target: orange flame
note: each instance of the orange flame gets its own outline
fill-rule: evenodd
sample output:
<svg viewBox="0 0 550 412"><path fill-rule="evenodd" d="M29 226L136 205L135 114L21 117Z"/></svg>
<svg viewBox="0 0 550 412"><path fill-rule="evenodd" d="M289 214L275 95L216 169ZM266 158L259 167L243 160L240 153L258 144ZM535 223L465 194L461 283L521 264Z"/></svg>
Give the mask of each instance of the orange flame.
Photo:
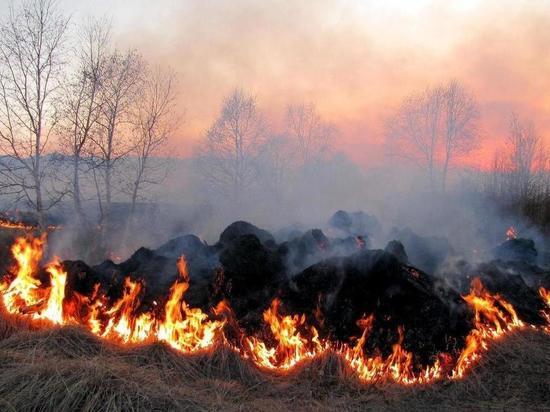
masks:
<svg viewBox="0 0 550 412"><path fill-rule="evenodd" d="M210 320L200 309L190 308L182 297L190 285L185 260L181 257L178 262L180 278L172 287L170 297L166 304L164 318L156 318L152 312L138 313L144 285L140 282L125 277L122 297L109 306L106 296L98 294L99 284L95 286L93 295L89 298L73 293L73 303L65 300L65 287L67 275L57 260L47 266L46 270L50 275L50 286L43 285L36 277L45 237L30 239L18 238L12 248L12 252L17 262L17 275L11 282L3 284L2 291L3 303L8 312L14 314L31 314L33 319L46 319L55 324L82 323L93 333L103 338L122 343L142 343L156 340L163 341L182 352L190 352L210 347L223 327L223 322ZM79 310L73 306L84 306L88 316L78 317Z"/></svg>
<svg viewBox="0 0 550 412"><path fill-rule="evenodd" d="M31 225L26 224L22 222L13 221L8 219L4 218L0 219L0 227L7 229L31 230L35 229L35 227Z"/></svg>
<svg viewBox="0 0 550 412"><path fill-rule="evenodd" d="M31 231L39 229L38 226L26 223L20 221L16 221L6 218L0 218L0 228L9 229ZM49 225L45 228L49 231L57 230L60 226L53 225Z"/></svg>
<svg viewBox="0 0 550 412"><path fill-rule="evenodd" d="M506 232L506 236L507 240L517 239L517 233L516 229L512 226L511 227L510 226Z"/></svg>
<svg viewBox="0 0 550 412"><path fill-rule="evenodd" d="M177 263L178 270L181 280L176 282L172 287L170 296L165 307L165 311L166 315L164 321L160 323L157 336L159 340L164 341L174 348L185 352L189 352L210 347L215 340L216 336L223 326L223 322L209 320L208 315L196 308L189 308L183 297L189 286L189 277L185 260L182 256Z"/></svg>
<svg viewBox="0 0 550 412"><path fill-rule="evenodd" d="M416 365L414 354L404 348L405 329L399 326L397 340L392 347L392 353L385 358L377 351L371 356L363 349L374 324L374 315L365 316L357 322L363 332L354 344L340 344L321 338L316 328L309 325L305 314L284 315L280 313L281 302L275 298L262 316L266 326L262 334L255 336L242 335L238 347L230 345L223 332L224 325L239 328L226 301L221 301L213 311L216 316L223 316L223 320L212 319L200 309L189 307L183 298L189 287L189 276L185 259L181 257L177 263L179 275L170 290L170 294L163 308L159 310L143 310L141 301L145 285L128 277L124 281L122 296L113 303L100 290L100 285L96 284L90 297L66 290L67 274L57 259L45 268L50 276L50 284L43 284L37 276L45 238L18 238L11 249L17 262L16 277L7 277L0 287L5 308L11 314L28 315L33 319L45 319L55 324L77 323L82 325L99 337L123 344L131 344L157 341L164 342L176 350L186 353L212 348L215 342L224 342L260 368L285 372L302 362L316 357L330 351L341 357L363 382L390 380L404 385L429 383L442 378L459 379L477 362L492 340L497 339L512 331L526 326L518 317L512 305L497 294L489 293L478 278L472 281L471 292L462 298L474 311L474 327L466 338L466 345L460 353L436 355L431 365ZM546 331L550 333L550 292L541 287L539 291L548 308L544 313L549 322Z"/></svg>
<svg viewBox="0 0 550 412"><path fill-rule="evenodd" d="M546 306L546 309L541 312L542 316L546 319L547 323L547 324L544 329L546 333L550 333L550 291L549 291L543 287L539 287L539 293L542 299Z"/></svg>
<svg viewBox="0 0 550 412"><path fill-rule="evenodd" d="M472 285L470 294L462 298L475 310L475 327L466 338L466 346L459 358L452 375L455 379L464 376L465 371L480 357L480 352L487 349L489 340L498 338L511 331L526 326L518 317L512 305L507 302L498 295L491 295L484 287L479 278L472 279Z"/></svg>
<svg viewBox="0 0 550 412"><path fill-rule="evenodd" d="M51 278L51 285L48 299L46 304L46 308L40 316L56 324L63 324L63 303L65 295L65 287L67 275L58 260L56 260L48 266L47 270L50 274Z"/></svg>
<svg viewBox="0 0 550 412"><path fill-rule="evenodd" d="M18 264L17 276L5 288L3 295L3 302L7 310L12 313L25 313L27 309L38 304L43 300L44 296L43 290L40 288L41 282L33 276L38 269L39 263L42 258L42 247L45 239L43 237L30 239L22 238L17 238L11 249L12 253Z"/></svg>
<svg viewBox="0 0 550 412"><path fill-rule="evenodd" d="M306 319L305 315L281 316L278 314L280 303L279 299L274 299L271 304L270 308L265 311L263 317L271 332L277 345L273 347L268 347L265 342L255 337L245 337L245 344L246 352L255 364L263 368L272 369L288 370L300 362L306 359L311 359L326 350L327 346L320 342L318 332L314 327L308 328L306 325ZM302 334L309 331L309 338Z"/></svg>

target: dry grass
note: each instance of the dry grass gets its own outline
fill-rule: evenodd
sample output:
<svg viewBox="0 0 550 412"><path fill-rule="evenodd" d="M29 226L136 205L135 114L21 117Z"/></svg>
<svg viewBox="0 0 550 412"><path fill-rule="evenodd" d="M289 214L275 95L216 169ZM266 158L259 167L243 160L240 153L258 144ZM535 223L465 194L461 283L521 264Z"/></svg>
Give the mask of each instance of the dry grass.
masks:
<svg viewBox="0 0 550 412"><path fill-rule="evenodd" d="M391 384L361 385L335 356L326 356L302 367L289 376L275 376L261 372L223 347L201 355L183 356L160 344L129 348L108 344L81 329L69 327L38 330L24 321L4 317L0 323L0 410L110 411L129 410L252 410L393 410L550 410L550 354L548 350L549 337L533 331L524 332L495 343L480 365L460 382L444 382L422 387L406 388Z"/></svg>

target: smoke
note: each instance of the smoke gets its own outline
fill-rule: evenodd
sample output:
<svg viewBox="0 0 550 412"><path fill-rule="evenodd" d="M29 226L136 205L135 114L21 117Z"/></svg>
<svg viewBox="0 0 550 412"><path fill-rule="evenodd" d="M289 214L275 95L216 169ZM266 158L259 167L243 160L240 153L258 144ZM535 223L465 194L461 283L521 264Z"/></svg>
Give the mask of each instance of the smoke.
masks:
<svg viewBox="0 0 550 412"><path fill-rule="evenodd" d="M271 122L276 123L287 103L315 101L323 116L336 124L340 132L339 146L352 160L365 167L382 163L383 119L404 96L454 77L466 84L479 99L486 138L480 149L461 162L485 167L497 147L502 145L510 112L514 110L534 119L543 134L550 129L550 118L544 90L550 90L549 69L550 30L547 25L550 9L547 2L471 1L450 4L437 2L352 2L322 1L294 2L237 0L211 3L190 1L177 3L166 1L136 3L130 10L121 3L94 6L94 13L112 14L117 41L121 47L137 47L152 62L171 66L177 71L180 83L180 107L186 112L186 120L173 144L182 155L191 155L194 143L215 118L221 99L236 87L244 87L257 95L261 106L269 111ZM82 5L71 6L84 14Z"/></svg>
<svg viewBox="0 0 550 412"><path fill-rule="evenodd" d="M495 149L501 147L511 110L517 110L534 119L542 136L550 136L550 118L544 90L549 90L550 49L549 8L547 2L471 1L449 6L438 2L352 2L318 1L294 2L237 0L217 2L134 2L131 9L122 2L98 2L92 6L61 2L69 13L75 11L74 24L88 14L111 15L117 47L138 49L152 65L171 66L177 72L179 88L178 108L186 118L171 142L170 155L174 157L167 180L147 197L157 205L142 213L137 229L120 228L120 255L127 255L140 246L155 247L180 234L193 233L214 244L223 228L235 220L246 220L274 232L291 227L301 230L318 227L330 234L326 222L336 210L363 211L380 219L383 230L371 239L371 247L383 248L395 228L409 227L420 235L446 237L455 251L474 261L504 239L504 233L511 224L517 226L521 236L530 236L544 246L545 236L517 217L504 216L474 190L480 177L464 175L465 164L487 167ZM218 115L222 98L239 85L255 95L272 131L279 134L286 104L315 102L323 119L335 124L338 133L333 142L334 156L292 172L276 191L260 181L238 205L207 192L193 166L197 143ZM479 150L458 161L460 167L453 171L455 182L446 194L430 193L421 170L383 155L383 122L405 95L455 77L469 87L480 103L484 139ZM74 241L59 238L59 254L70 253ZM87 207L95 211L94 190L88 190ZM72 226L67 204L62 211L54 211ZM122 195L115 201L125 202Z"/></svg>

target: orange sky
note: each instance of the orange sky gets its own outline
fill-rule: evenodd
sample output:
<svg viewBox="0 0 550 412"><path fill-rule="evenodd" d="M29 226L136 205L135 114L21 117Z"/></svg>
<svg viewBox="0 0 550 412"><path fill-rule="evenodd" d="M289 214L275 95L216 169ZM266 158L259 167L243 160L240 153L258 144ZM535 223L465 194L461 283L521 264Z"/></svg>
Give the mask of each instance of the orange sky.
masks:
<svg viewBox="0 0 550 412"><path fill-rule="evenodd" d="M316 103L323 116L334 123L340 131L335 146L365 167L382 163L382 120L404 96L427 86L457 77L478 97L483 121L483 144L463 163L479 165L491 159L497 146L501 148L511 110L532 119L550 146L550 2L541 0L520 1L498 0L428 1L424 0L344 1L267 1L245 0L191 1L161 0L101 0L92 2L61 0L62 7L72 14L75 23L88 14L112 16L117 46L138 48L150 62L171 66L178 73L180 109L185 112L185 120L175 144L182 155L187 155L205 128L215 119L222 97L235 87L242 87L257 95L259 103L275 124L279 123L286 104L303 101Z"/></svg>

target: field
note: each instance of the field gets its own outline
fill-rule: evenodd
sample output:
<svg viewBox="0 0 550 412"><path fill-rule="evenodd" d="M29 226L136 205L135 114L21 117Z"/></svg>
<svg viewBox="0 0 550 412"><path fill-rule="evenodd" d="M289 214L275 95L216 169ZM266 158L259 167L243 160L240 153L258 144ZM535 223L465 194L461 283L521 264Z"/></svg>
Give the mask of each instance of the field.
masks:
<svg viewBox="0 0 550 412"><path fill-rule="evenodd" d="M362 384L336 355L325 355L301 365L285 375L262 371L223 345L199 354L183 355L160 343L124 346L98 338L83 328L75 326L53 327L49 324L31 323L23 317L15 317L0 310L0 409L7 411L32 410L86 411L189 410L262 411L281 410L330 411L379 410L550 410L550 336L531 330L523 330L494 341L479 363L462 380L438 382L434 384L407 387L385 382ZM0 230L2 249L5 263L9 255L8 248L19 231Z"/></svg>
<svg viewBox="0 0 550 412"><path fill-rule="evenodd" d="M250 410L414 410L550 410L550 367L549 336L530 330L514 334L494 343L478 365L463 380L416 387L403 387L392 384L365 385L356 381L337 358L328 356L303 365L290 375L278 376L260 371L227 349L217 348L201 355L183 356L160 344L124 348L98 339L80 328L68 327L40 330L20 319L2 316L0 333L0 402L2 410L57 410L61 411L84 410Z"/></svg>

